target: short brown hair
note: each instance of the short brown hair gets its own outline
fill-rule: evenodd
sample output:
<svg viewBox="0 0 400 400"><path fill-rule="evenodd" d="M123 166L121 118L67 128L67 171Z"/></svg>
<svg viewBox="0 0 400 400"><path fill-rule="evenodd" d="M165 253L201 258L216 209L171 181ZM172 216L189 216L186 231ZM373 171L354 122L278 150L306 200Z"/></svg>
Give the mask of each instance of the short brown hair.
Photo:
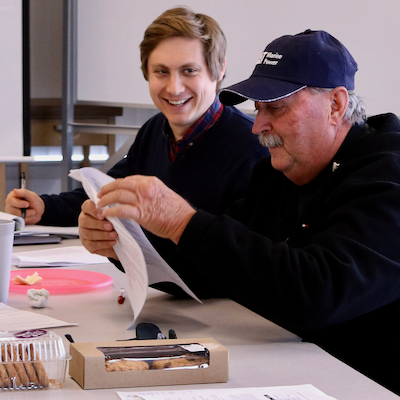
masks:
<svg viewBox="0 0 400 400"><path fill-rule="evenodd" d="M148 60L151 53L160 42L168 38L175 37L197 38L203 43L205 60L211 76L212 80L218 81L225 62L226 48L226 39L221 29L216 21L207 15L194 13L189 7L178 7L166 11L153 21L153 23L146 29L143 40L140 45L141 61L141 69L146 80L148 80Z"/></svg>

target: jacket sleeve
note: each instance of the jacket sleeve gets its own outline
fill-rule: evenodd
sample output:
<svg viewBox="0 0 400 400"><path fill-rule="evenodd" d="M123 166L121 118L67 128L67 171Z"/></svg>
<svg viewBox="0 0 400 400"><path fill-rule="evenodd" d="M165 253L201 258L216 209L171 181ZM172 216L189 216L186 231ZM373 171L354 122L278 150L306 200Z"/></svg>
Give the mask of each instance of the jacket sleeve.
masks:
<svg viewBox="0 0 400 400"><path fill-rule="evenodd" d="M78 226L78 218L81 211L81 204L88 198L83 188L78 188L69 192L63 192L57 195L42 195L40 196L43 200L45 204L45 211L39 224L41 225L64 226Z"/></svg>

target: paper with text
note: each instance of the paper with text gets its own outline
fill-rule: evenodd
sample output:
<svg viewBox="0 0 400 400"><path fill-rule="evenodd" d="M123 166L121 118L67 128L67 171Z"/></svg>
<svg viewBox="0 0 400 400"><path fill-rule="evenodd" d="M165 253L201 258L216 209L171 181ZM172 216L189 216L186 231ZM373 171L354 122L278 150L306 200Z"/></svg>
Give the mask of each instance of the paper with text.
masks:
<svg viewBox="0 0 400 400"><path fill-rule="evenodd" d="M31 329L49 328L66 326L77 325L76 323L72 323L61 321L39 313L35 313L27 311L16 309L7 305L3 303L0 303L0 310L1 330L7 331L8 330L17 330L15 331Z"/></svg>
<svg viewBox="0 0 400 400"><path fill-rule="evenodd" d="M302 385L268 387L246 388L218 389L192 390L164 391L132 392L117 392L118 396L123 400L214 400L336 400L336 399L324 393L310 384Z"/></svg>
<svg viewBox="0 0 400 400"><path fill-rule="evenodd" d="M163 259L154 248L143 232L140 226L134 221L129 219L109 218L115 229L118 235L117 244L113 247L116 253L125 270L127 277L128 287L126 292L131 303L134 315L134 319L128 329L132 328L146 300L148 285L163 281L173 282L182 288L185 292L198 301L200 301L179 276ZM113 178L94 168L86 167L80 169L71 171L69 176L81 182L89 198L97 205L98 199L97 194L101 187L108 183L113 182Z"/></svg>

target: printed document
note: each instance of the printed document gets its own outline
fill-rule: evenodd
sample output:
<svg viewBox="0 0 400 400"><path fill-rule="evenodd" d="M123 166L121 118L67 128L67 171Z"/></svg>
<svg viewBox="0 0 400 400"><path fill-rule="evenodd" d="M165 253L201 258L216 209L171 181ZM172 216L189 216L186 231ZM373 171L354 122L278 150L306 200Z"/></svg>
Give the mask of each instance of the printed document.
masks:
<svg viewBox="0 0 400 400"><path fill-rule="evenodd" d="M268 387L246 388L218 389L192 390L164 391L134 392L116 392L121 400L336 400L336 399L324 393L310 384L302 385Z"/></svg>
<svg viewBox="0 0 400 400"><path fill-rule="evenodd" d="M160 282L173 282L182 288L185 292L198 301L200 301L179 276L165 261L157 252L147 238L138 224L133 220L129 219L109 218L109 219L118 235L117 242L114 249L126 273L128 286L126 292L131 303L134 315L134 320L127 329L132 329L146 299L148 285ZM98 199L97 194L101 187L115 179L98 170L90 167L70 171L69 176L81 182L89 198L97 205Z"/></svg>

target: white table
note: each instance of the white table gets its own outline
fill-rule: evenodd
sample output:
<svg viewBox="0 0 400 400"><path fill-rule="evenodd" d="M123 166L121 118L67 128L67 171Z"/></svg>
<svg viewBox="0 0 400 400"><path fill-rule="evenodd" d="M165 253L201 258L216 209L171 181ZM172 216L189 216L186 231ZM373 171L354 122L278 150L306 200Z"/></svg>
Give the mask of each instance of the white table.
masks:
<svg viewBox="0 0 400 400"><path fill-rule="evenodd" d="M200 304L190 299L178 299L150 288L148 297L138 322L155 322L166 335L171 328L176 331L178 338L201 338L212 337L227 347L229 351L229 379L227 383L167 387L163 386L147 388L84 390L68 376L62 389L29 391L30 399L51 399L55 400L68 399L80 400L101 399L117 399L116 391L174 390L239 387L292 385L310 383L329 395L341 400L398 399L399 397L334 358L315 345L301 342L298 337L228 299L209 299ZM132 320L133 315L128 299L121 306L117 301L120 288L125 285L125 275L119 271L110 263L75 268L107 273L114 278L113 284L105 288L76 294L52 295L46 308L36 310L29 307L25 293L11 293L7 302L9 306L46 315L69 322L77 322L79 326L74 326L50 329L62 336L68 350L70 345L63 335L70 333L76 342L111 341L135 337L135 332L125 330ZM13 399L26 398L25 392L12 392ZM14 248L16 252L39 247L30 246ZM68 241L64 240L62 245L76 245L78 241L72 240Z"/></svg>

